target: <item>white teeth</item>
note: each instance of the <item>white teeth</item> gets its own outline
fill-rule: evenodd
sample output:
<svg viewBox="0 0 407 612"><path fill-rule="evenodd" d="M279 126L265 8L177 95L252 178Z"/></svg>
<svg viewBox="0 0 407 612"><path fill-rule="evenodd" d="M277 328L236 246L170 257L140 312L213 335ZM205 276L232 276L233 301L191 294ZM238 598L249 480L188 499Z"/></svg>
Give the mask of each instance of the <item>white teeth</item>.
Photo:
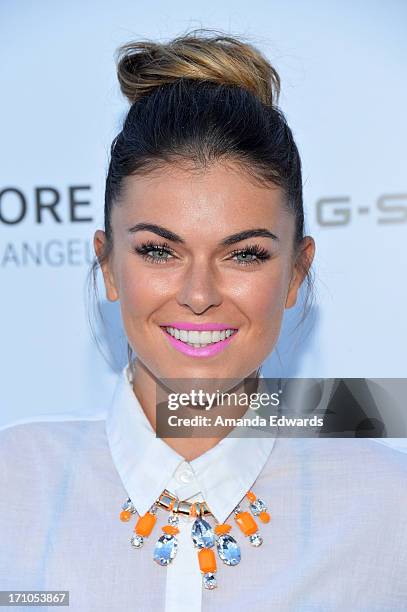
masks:
<svg viewBox="0 0 407 612"><path fill-rule="evenodd" d="M195 332L199 337L198 343L199 342L205 344L211 343L212 341L212 332L210 331L205 331L201 332Z"/></svg>
<svg viewBox="0 0 407 612"><path fill-rule="evenodd" d="M168 327L167 326L166 331L175 338L180 340L195 347L201 347L224 340L233 334L236 330L230 329L219 331L198 331L180 330L176 328Z"/></svg>
<svg viewBox="0 0 407 612"><path fill-rule="evenodd" d="M192 343L193 344L199 344L201 339L200 338L201 333L197 331L189 331L187 332L188 338L188 342Z"/></svg>
<svg viewBox="0 0 407 612"><path fill-rule="evenodd" d="M188 340L188 332L185 330L179 330L180 337L178 338L186 343ZM167 328L167 332L168 330L170 334L173 335L175 332L174 328Z"/></svg>

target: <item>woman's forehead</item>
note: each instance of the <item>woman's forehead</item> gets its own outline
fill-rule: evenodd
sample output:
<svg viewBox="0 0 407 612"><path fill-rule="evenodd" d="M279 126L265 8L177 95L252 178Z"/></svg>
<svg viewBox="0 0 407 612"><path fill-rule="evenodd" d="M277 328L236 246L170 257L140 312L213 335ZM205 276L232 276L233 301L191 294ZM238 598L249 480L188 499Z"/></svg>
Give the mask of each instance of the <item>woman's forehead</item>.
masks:
<svg viewBox="0 0 407 612"><path fill-rule="evenodd" d="M217 164L198 172L175 166L143 176L135 175L126 178L120 204L120 217L123 222L128 222L132 219L149 216L150 220L167 219L167 222L176 222L188 225L203 222L211 224L226 222L230 224L242 219L257 221L271 219L285 212L284 197L281 188L271 184L267 186L257 183L242 170L221 164Z"/></svg>

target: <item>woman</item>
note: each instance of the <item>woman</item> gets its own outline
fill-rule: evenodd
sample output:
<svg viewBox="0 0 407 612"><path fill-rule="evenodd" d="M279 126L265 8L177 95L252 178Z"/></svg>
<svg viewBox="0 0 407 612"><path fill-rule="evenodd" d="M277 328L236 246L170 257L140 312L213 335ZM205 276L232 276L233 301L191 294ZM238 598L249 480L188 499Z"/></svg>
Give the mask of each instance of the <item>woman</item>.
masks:
<svg viewBox="0 0 407 612"><path fill-rule="evenodd" d="M119 302L129 350L129 362L119 378L109 413L99 418L17 425L1 432L1 535L0 572L2 589L68 590L72 610L197 610L366 611L407 610L405 493L406 461L401 453L367 439L290 439L267 435L240 437L212 427L210 435L174 436L169 429L157 438L156 390L181 390L183 380L218 381L222 388L240 390L260 384L259 369L276 344L285 310L295 305L302 282L308 282L315 248L313 238L304 235L301 163L291 130L277 104L281 81L276 71L256 48L232 37L191 33L164 44L137 41L121 47L118 64L118 80L131 105L120 134L113 141L105 195L105 229L94 233L95 271L101 266L108 300ZM234 404L228 412L240 418L247 408ZM202 410L189 404L190 413L202 416Z"/></svg>

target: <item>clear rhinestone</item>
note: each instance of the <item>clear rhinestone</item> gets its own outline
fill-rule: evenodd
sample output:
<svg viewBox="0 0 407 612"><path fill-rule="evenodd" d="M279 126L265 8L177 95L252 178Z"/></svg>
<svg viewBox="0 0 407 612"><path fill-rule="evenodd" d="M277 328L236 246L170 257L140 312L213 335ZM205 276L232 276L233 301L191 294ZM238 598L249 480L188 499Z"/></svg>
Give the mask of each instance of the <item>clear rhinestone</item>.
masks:
<svg viewBox="0 0 407 612"><path fill-rule="evenodd" d="M241 508L240 505L238 505L234 508L233 513L235 514L239 514L241 512Z"/></svg>
<svg viewBox="0 0 407 612"><path fill-rule="evenodd" d="M178 545L177 538L172 535L164 533L158 540L155 546L153 558L159 565L163 566L167 566L174 558L176 554Z"/></svg>
<svg viewBox="0 0 407 612"><path fill-rule="evenodd" d="M211 590L217 587L217 583L215 575L212 573L207 573L203 575L203 584L206 589L210 589Z"/></svg>
<svg viewBox="0 0 407 612"><path fill-rule="evenodd" d="M149 509L149 513L153 514L154 516L157 512L158 508L156 505L154 505Z"/></svg>
<svg viewBox="0 0 407 612"><path fill-rule="evenodd" d="M256 533L250 536L249 535L249 540L252 545L256 547L260 546L263 542L263 540L259 533L257 531Z"/></svg>
<svg viewBox="0 0 407 612"><path fill-rule="evenodd" d="M194 522L192 528L191 533L193 541L196 547L201 548L209 548L215 545L215 536L211 526L207 521L201 518L197 518Z"/></svg>
<svg viewBox="0 0 407 612"><path fill-rule="evenodd" d="M126 511L131 511L129 512L135 513L136 511L132 502L130 498L129 497L123 505L122 504L122 509Z"/></svg>
<svg viewBox="0 0 407 612"><path fill-rule="evenodd" d="M130 542L134 547L139 548L144 545L144 540L143 536L135 534L136 535L133 535L130 541Z"/></svg>
<svg viewBox="0 0 407 612"><path fill-rule="evenodd" d="M217 542L217 548L218 554L221 560L227 565L232 566L236 565L240 562L241 558L241 554L239 546L236 541L230 534L225 534L218 537Z"/></svg>
<svg viewBox="0 0 407 612"><path fill-rule="evenodd" d="M262 512L267 510L267 508L264 502L260 499L256 499L253 503L250 504L250 508L252 512L255 516L259 515Z"/></svg>
<svg viewBox="0 0 407 612"><path fill-rule="evenodd" d="M168 519L168 524L173 525L175 526L179 524L179 518L177 515L171 514Z"/></svg>

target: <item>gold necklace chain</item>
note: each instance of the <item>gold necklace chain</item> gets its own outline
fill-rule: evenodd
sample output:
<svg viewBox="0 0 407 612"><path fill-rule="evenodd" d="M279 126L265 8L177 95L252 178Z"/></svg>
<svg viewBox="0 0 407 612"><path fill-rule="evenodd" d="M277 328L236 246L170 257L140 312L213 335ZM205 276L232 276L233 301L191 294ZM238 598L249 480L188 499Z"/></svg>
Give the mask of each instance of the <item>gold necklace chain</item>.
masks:
<svg viewBox="0 0 407 612"><path fill-rule="evenodd" d="M183 500L179 500L177 496L165 489L156 501L156 505L165 509L171 511L175 514L181 514L189 516L198 516L213 515L206 502L190 502Z"/></svg>

